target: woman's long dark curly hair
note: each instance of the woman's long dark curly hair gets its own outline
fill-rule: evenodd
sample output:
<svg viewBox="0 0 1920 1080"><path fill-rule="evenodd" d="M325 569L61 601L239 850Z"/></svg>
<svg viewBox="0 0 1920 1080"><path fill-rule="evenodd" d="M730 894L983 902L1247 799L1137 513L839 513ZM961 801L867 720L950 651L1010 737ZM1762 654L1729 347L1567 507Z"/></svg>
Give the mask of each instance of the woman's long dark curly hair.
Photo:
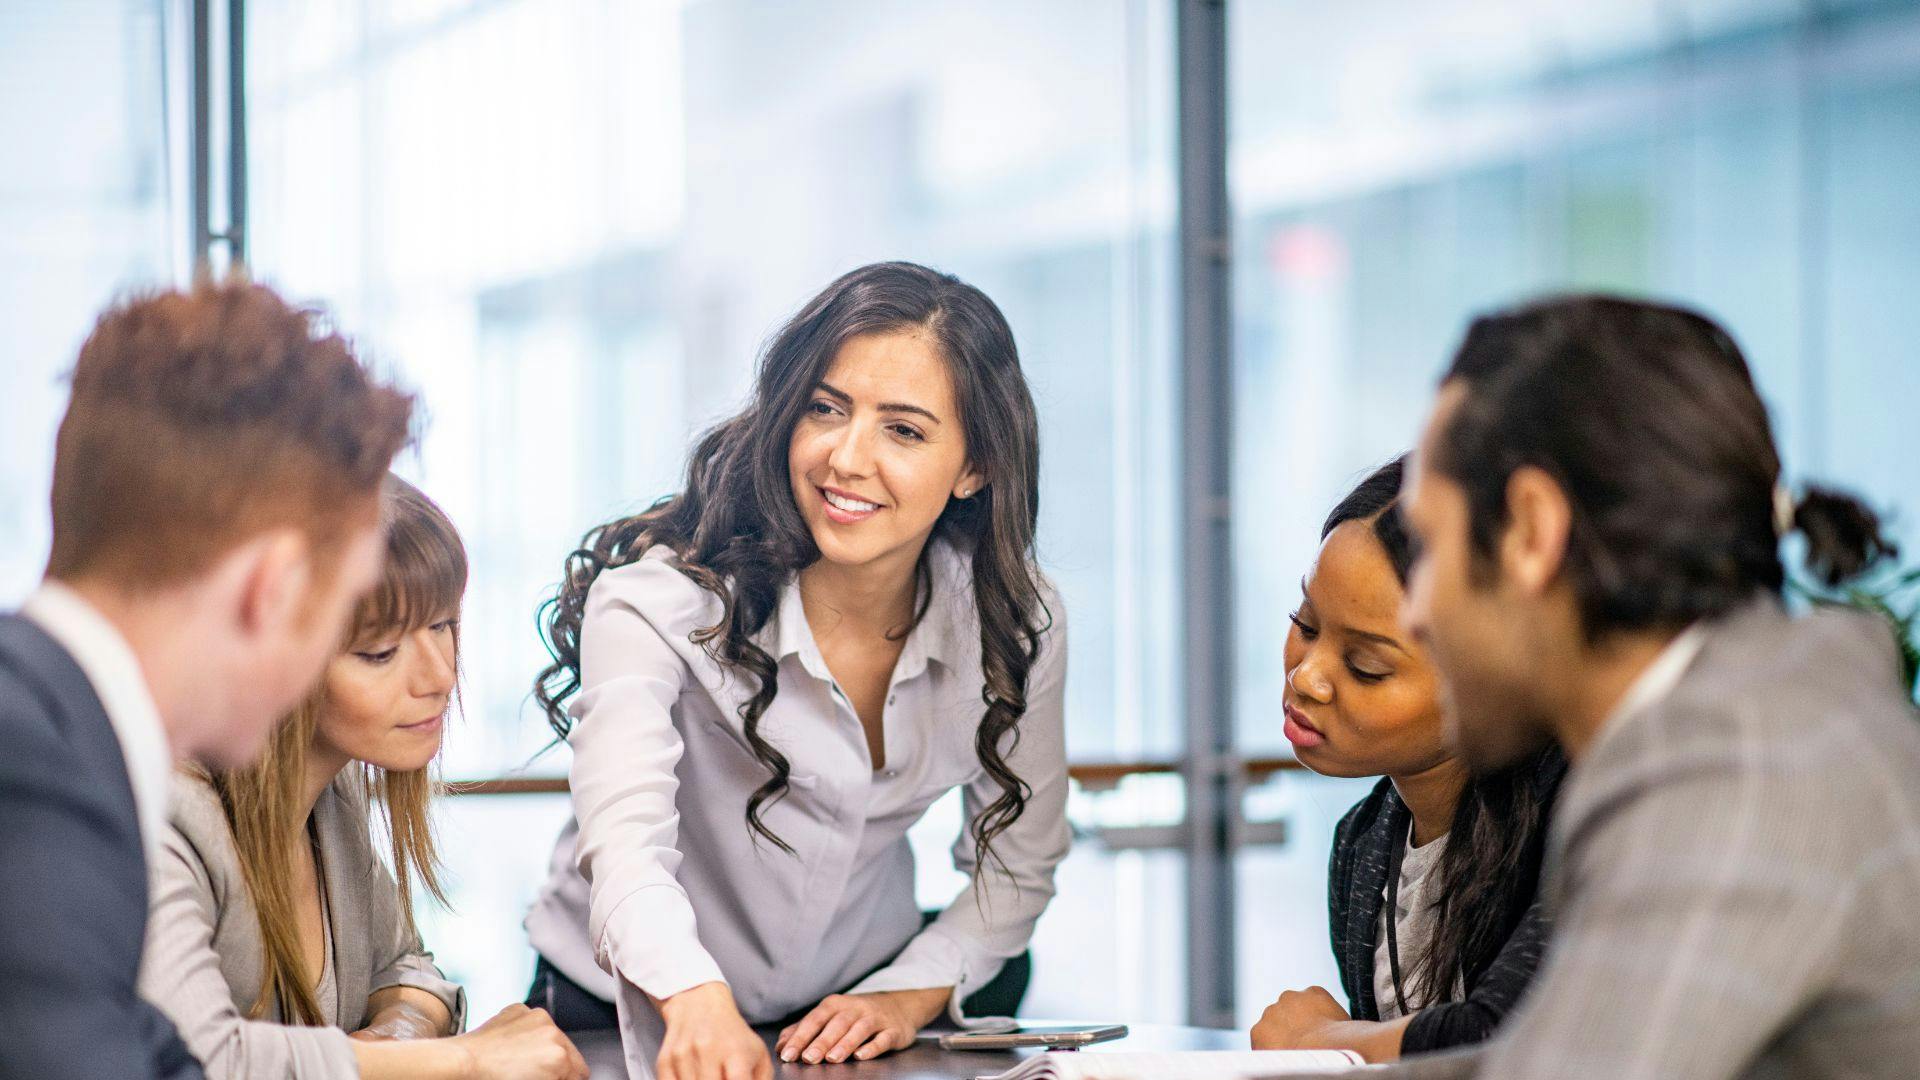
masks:
<svg viewBox="0 0 1920 1080"><path fill-rule="evenodd" d="M533 695L561 739L571 730L565 703L581 688L580 643L586 595L600 572L636 561L657 544L671 548L670 565L721 600L722 619L692 636L719 664L754 678L755 693L738 708L747 742L770 776L746 801L747 827L789 853L794 850L762 821L762 812L787 792L789 759L759 732L760 721L778 692L776 661L752 639L778 608L783 588L821 555L792 495L788 459L790 436L843 342L862 334L911 330L927 334L936 344L952 379L969 458L985 482L972 498L951 500L934 526L932 541L945 540L970 557L972 589L979 620L984 712L974 740L979 762L1002 791L969 825L983 866L996 862L991 841L1022 815L1031 789L1005 762L1017 741L1029 676L1050 621L1033 561L1039 479L1037 418L1009 325L986 294L950 275L911 263L891 262L864 266L837 279L789 320L765 348L746 409L702 435L691 454L684 489L641 513L593 528L568 558L559 592L541 608L543 627L553 661L536 679ZM916 569L915 624L924 616L933 588L925 550Z"/></svg>
<svg viewBox="0 0 1920 1080"><path fill-rule="evenodd" d="M1425 950L1410 963L1405 990L1410 1000L1428 1005L1447 1001L1456 985L1472 986L1493 962L1535 898L1545 848L1548 814L1567 765L1559 750L1550 747L1507 768L1470 778L1457 800L1445 848L1435 869L1433 928ZM1323 526L1322 540L1347 521L1365 521L1386 554L1403 590L1413 562L1413 546L1398 513L1398 501L1406 460L1404 454L1369 475L1332 510Z"/></svg>

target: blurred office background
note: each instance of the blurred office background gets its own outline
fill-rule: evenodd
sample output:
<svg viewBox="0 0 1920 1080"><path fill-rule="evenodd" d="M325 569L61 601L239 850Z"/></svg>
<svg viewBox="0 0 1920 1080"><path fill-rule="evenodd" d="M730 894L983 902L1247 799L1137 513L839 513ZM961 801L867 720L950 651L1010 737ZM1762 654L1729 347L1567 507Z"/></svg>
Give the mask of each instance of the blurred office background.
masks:
<svg viewBox="0 0 1920 1080"><path fill-rule="evenodd" d="M1196 941L1235 956L1233 1019L1248 1024L1281 989L1335 980L1325 932L1324 861L1333 821L1367 787L1291 771L1276 715L1285 624L1326 508L1361 472L1406 447L1445 357L1471 313L1542 290L1597 287L1681 298L1728 322L1756 367L1792 474L1854 486L1891 511L1909 551L1920 551L1913 415L1920 394L1920 4L1880 0L1229 0L1226 97L1233 279L1232 457L1234 741L1249 769L1230 925L1187 918L1184 752L1178 508L1183 497L1177 328L1175 0L682 0L0 0L0 604L32 588L48 545L45 494L66 369L98 308L124 291L185 280L206 234L240 224L254 275L329 308L369 355L422 392L429 424L403 468L451 511L472 549L463 722L448 735L445 776L495 784L445 801L440 824L455 883L453 911L423 911L429 941L485 1014L522 993L532 963L519 924L567 806L547 783L567 766L526 697L544 657L533 615L584 529L674 490L689 438L741 400L758 347L783 318L840 271L877 259L910 258L956 272L993 295L1011 319L1041 407L1045 443L1041 555L1073 612L1069 751L1083 767L1072 808L1081 836L1038 936L1029 1015L1185 1022ZM917 829L924 901L941 905L965 884L945 860L961 814L950 801ZM237 87L246 111L212 110L213 170L195 169L195 100ZM195 49L196 13L212 19L209 49Z"/></svg>

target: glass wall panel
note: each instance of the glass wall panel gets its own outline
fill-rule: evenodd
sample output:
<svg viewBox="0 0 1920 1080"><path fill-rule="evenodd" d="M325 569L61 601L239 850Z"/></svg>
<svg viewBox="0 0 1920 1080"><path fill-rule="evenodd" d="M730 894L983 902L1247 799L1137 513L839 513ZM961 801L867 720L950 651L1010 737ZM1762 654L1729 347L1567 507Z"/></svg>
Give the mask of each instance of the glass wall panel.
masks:
<svg viewBox="0 0 1920 1080"><path fill-rule="evenodd" d="M531 982L533 957L520 922L545 879L551 844L517 842L522 837L550 837L557 833L571 811L566 795L517 795L463 796L444 801L437 812L437 840L449 873L450 909L426 901L415 905L421 934L445 975L467 988L471 1023L478 1024L509 1003L525 999Z"/></svg>
<svg viewBox="0 0 1920 1080"><path fill-rule="evenodd" d="M1913 293L1920 285L1920 205L1911 194L1920 148L1920 7L1878 0L1814 7L1776 0L1633 0L1605 4L1456 0L1422 5L1245 0L1232 8L1231 165L1236 206L1237 534L1240 735L1246 752L1287 752L1277 719L1285 625L1327 509L1365 471L1410 446L1440 370L1473 313L1549 290L1606 289L1676 298L1723 319L1748 353L1772 412L1791 478L1853 485L1896 516L1906 548L1920 551L1920 479L1902 463L1918 448L1904 414L1920 386ZM1281 895L1310 895L1321 883L1319 863L1306 857L1294 870L1275 859L1253 860L1245 874L1241 1013L1250 1020L1280 990L1320 978L1299 951L1254 944L1293 933L1325 950L1325 919L1262 923ZM1332 819L1301 816L1292 838L1310 854L1325 854Z"/></svg>
<svg viewBox="0 0 1920 1080"><path fill-rule="evenodd" d="M261 0L249 5L255 269L297 295L328 302L371 352L422 392L430 420L420 452L401 466L449 509L472 548L465 723L448 737L447 774L564 773L526 697L544 657L533 615L585 528L675 490L690 438L741 402L756 351L781 320L837 274L872 260L907 258L950 270L988 291L1011 320L1041 411L1044 444L1041 554L1072 615L1069 751L1080 760L1174 756L1181 746L1169 619L1174 599L1170 211L1171 10L1163 0L1110 3L608 3L596 0L336 6ZM1180 972L1177 856L1107 856L1091 846L1068 864L1076 882L1043 926L1032 1010L1079 1012L1090 1006L1072 990L1079 934L1098 931L1106 957L1139 970ZM497 934L497 898L464 883L435 948L465 971L524 971L524 956ZM958 811L916 832L930 903L954 892L942 874ZM547 852L553 824L534 814L491 819L492 850ZM1150 1000L1115 1010L1141 1019L1178 1018L1179 986L1159 981ZM478 811L457 808L445 827L463 830ZM1158 809L1108 808L1115 816L1151 817ZM1140 902L1110 903L1123 884ZM458 864L463 883L489 873Z"/></svg>
<svg viewBox="0 0 1920 1080"><path fill-rule="evenodd" d="M10 609L34 587L44 569L50 537L47 506L55 428L66 404L64 378L101 307L125 290L168 283L174 275L167 115L161 3L150 0L77 0L66 4L0 4L0 323L7 327L0 348L0 609Z"/></svg>

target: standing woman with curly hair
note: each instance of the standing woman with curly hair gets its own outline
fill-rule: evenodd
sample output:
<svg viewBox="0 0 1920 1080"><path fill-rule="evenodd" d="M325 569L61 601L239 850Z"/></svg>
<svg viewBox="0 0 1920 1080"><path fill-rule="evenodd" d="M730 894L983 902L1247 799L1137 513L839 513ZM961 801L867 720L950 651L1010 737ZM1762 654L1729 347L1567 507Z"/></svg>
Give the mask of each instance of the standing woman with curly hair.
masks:
<svg viewBox="0 0 1920 1080"><path fill-rule="evenodd" d="M540 960L530 998L571 1030L619 1025L632 1073L684 1080L768 1076L771 1062L751 1024L787 1023L775 1046L784 1061L862 1060L908 1046L925 1023L1005 1003L969 1000L1025 949L1069 844L1062 702L1066 653L1064 610L1032 562L1038 503L1038 434L1034 409L1005 317L980 290L919 265L885 262L849 272L805 306L768 345L746 410L707 433L693 449L684 490L641 514L595 528L572 557L545 626L555 658L534 689L555 730L571 744L574 816L557 843L551 876L526 921ZM962 789L967 820L953 857L973 885L928 924L917 909L907 829L952 788Z"/></svg>

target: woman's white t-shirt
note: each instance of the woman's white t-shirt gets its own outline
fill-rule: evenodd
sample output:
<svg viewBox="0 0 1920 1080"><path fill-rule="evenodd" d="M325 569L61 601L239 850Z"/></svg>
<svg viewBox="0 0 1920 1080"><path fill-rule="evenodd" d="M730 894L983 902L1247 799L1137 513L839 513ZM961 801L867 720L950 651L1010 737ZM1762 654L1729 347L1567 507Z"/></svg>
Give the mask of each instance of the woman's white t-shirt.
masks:
<svg viewBox="0 0 1920 1080"><path fill-rule="evenodd" d="M1374 980L1375 1001L1380 1021L1392 1020L1424 1006L1418 999L1417 991L1410 984L1407 991L1416 997L1415 1008L1409 1009L1395 991L1389 952L1386 919L1394 918L1394 936L1401 962L1403 984L1409 980L1417 959L1425 954L1434 927L1433 893L1437 880L1434 870L1447 843L1445 835L1422 846L1414 848L1409 837L1402 859L1395 907L1391 913L1382 905L1375 953Z"/></svg>

